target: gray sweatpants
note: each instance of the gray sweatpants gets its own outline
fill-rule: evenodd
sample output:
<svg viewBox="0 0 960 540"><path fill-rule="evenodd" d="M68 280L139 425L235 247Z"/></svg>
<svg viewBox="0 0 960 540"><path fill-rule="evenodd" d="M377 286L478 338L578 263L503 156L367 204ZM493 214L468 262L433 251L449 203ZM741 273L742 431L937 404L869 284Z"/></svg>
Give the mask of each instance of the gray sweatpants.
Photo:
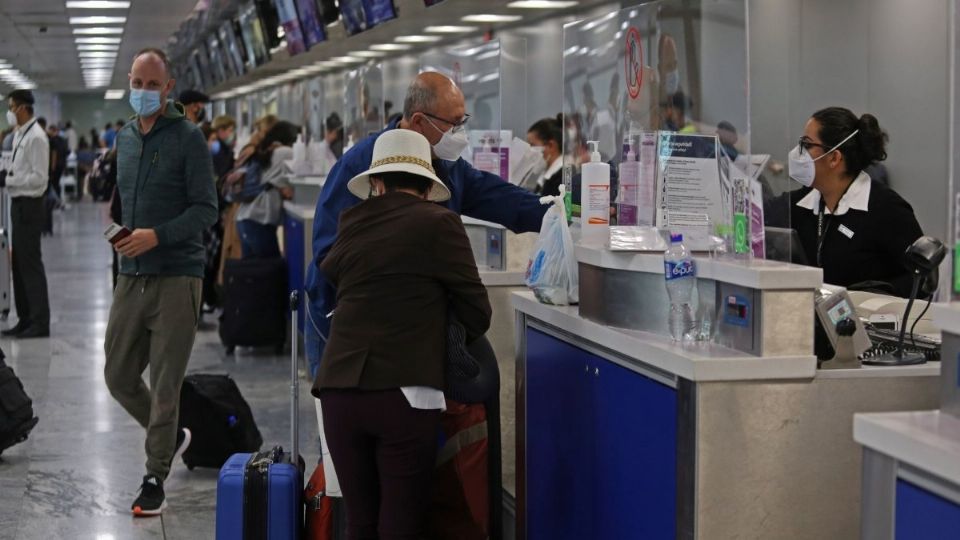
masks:
<svg viewBox="0 0 960 540"><path fill-rule="evenodd" d="M146 471L162 480L168 475L176 443L180 391L197 330L201 300L201 278L185 276L138 276L120 275L116 286L105 338L106 361L104 371L106 383L112 395L146 430ZM145 385L142 375L148 364L150 368L150 388Z"/></svg>

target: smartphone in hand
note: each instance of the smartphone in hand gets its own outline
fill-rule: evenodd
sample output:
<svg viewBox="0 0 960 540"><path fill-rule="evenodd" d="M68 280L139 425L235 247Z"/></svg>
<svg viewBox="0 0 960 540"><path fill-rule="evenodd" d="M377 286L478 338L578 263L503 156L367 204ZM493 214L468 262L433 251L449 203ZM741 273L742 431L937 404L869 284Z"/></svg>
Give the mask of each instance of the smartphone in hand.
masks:
<svg viewBox="0 0 960 540"><path fill-rule="evenodd" d="M111 223L104 232L103 236L113 245L130 235L131 231L127 228L116 223Z"/></svg>

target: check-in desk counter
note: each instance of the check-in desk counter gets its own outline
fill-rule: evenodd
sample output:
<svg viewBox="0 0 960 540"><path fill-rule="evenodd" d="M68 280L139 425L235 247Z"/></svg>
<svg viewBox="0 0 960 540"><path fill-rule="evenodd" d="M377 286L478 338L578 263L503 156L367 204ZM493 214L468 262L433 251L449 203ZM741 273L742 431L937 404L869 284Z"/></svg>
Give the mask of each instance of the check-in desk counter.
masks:
<svg viewBox="0 0 960 540"><path fill-rule="evenodd" d="M464 216L462 219L474 253L481 279L486 287L493 311L490 328L487 335L497 357L501 380L500 401L503 484L510 496L515 496L515 441L516 397L515 360L516 353L514 336L515 330L514 310L510 298L512 293L525 290L524 277L530 253L538 237L537 233L515 234L497 224L474 219Z"/></svg>
<svg viewBox="0 0 960 540"><path fill-rule="evenodd" d="M933 305L934 322L943 330L942 372L939 387L939 410L909 410L879 414L857 414L854 420L854 437L863 446L863 496L862 507L863 525L860 538L882 540L931 540L960 538L960 367L960 305L956 304Z"/></svg>
<svg viewBox="0 0 960 540"><path fill-rule="evenodd" d="M938 366L819 370L813 353L814 290L821 286L821 270L766 261L740 262L698 259L699 292L704 301L713 298L720 307L716 343L675 343L667 335L667 302L661 254L625 254L578 246L581 305L566 307L541 305L529 291L511 295L517 314L517 530L519 538L542 539L698 538L850 539L859 536L860 452L852 437L853 412L929 408L935 401Z"/></svg>

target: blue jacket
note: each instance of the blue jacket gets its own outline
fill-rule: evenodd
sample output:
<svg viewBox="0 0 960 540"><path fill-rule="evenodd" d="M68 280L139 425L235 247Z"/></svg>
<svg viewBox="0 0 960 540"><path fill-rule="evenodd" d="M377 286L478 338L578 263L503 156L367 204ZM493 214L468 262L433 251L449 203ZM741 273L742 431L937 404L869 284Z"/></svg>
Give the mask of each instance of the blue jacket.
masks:
<svg viewBox="0 0 960 540"><path fill-rule="evenodd" d="M308 302L307 332L316 330L320 333L319 350L306 350L311 364L311 371L315 371L329 331L329 319L325 316L333 310L336 296L334 288L328 283L318 268L332 246L336 237L340 212L362 201L348 191L347 184L350 179L368 169L372 159L374 143L383 131L366 138L345 153L328 174L316 207L313 235L314 259L308 270L305 286ZM452 211L478 219L497 223L517 233L539 231L547 207L540 204L538 196L505 181L498 176L475 169L462 158L456 161L434 160L433 165L438 176L451 191L451 199L443 204ZM399 123L395 121L384 130L395 129Z"/></svg>

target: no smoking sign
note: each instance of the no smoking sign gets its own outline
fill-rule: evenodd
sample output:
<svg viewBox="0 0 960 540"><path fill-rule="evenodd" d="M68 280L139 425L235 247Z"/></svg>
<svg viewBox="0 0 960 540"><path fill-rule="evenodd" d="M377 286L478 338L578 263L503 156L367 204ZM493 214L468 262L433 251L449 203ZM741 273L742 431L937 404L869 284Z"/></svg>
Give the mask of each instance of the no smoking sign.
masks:
<svg viewBox="0 0 960 540"><path fill-rule="evenodd" d="M625 82L630 99L635 99L639 96L642 84L643 70L643 52L640 31L634 27L630 27L626 32L624 61L625 73Z"/></svg>

